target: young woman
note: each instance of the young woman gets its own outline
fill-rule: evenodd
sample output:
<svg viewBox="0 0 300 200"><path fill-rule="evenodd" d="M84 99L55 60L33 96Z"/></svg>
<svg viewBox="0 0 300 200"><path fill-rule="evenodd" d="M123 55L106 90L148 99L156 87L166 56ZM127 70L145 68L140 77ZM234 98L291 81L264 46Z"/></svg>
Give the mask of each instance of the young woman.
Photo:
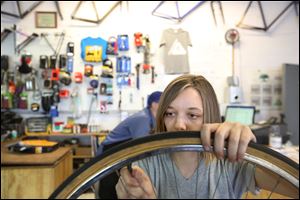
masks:
<svg viewBox="0 0 300 200"><path fill-rule="evenodd" d="M236 123L221 123L219 107L215 93L210 83L203 76L187 75L183 75L172 81L166 88L161 97L156 118L156 132L181 131L201 131L200 137L205 150L209 151L211 144L211 135L214 139L214 154L207 152L202 153L189 151L166 154L162 154L144 159L140 161L136 162L131 173L125 168L121 169L121 175L118 183L116 187L118 198L184 198L188 199L201 198L240 198L244 192L249 191L256 192L256 190L262 186L267 189L272 187L270 186L261 184L264 177L262 172L247 162L243 162L243 158L250 141L257 141L249 127ZM225 160L223 152L225 140L228 140L227 155Z"/></svg>

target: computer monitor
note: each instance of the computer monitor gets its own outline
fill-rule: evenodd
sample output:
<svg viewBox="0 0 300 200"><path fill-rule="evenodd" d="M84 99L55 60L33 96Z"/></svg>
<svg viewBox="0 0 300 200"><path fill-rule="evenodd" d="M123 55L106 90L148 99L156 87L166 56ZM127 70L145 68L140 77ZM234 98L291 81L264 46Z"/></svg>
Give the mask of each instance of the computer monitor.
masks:
<svg viewBox="0 0 300 200"><path fill-rule="evenodd" d="M244 125L250 125L254 124L255 107L253 106L227 106L226 108L225 117L225 121L230 122L239 122Z"/></svg>

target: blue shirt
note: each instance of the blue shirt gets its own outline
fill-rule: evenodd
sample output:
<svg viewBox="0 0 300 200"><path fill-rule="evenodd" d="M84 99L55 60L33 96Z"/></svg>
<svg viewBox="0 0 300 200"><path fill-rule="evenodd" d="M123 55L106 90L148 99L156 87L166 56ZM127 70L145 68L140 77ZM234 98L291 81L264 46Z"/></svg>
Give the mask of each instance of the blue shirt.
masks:
<svg viewBox="0 0 300 200"><path fill-rule="evenodd" d="M155 124L155 120L149 108L144 108L144 109L130 116L124 120L119 124L109 133L105 139L100 145L97 152L97 156L103 152L103 148L105 145L109 145L118 142L126 140L133 138L143 137L148 135L152 128L154 128Z"/></svg>

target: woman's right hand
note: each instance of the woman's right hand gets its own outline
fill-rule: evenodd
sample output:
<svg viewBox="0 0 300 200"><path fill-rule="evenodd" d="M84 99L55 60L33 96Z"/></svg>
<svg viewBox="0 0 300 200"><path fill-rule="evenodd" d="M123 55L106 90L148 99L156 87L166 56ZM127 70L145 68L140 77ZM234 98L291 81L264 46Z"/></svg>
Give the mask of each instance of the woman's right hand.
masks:
<svg viewBox="0 0 300 200"><path fill-rule="evenodd" d="M141 168L137 166L133 166L132 169L132 173L130 173L126 167L122 168L120 171L120 175L119 180L116 186L116 190L118 198L121 199L152 199L156 198L155 192L150 179L147 175Z"/></svg>

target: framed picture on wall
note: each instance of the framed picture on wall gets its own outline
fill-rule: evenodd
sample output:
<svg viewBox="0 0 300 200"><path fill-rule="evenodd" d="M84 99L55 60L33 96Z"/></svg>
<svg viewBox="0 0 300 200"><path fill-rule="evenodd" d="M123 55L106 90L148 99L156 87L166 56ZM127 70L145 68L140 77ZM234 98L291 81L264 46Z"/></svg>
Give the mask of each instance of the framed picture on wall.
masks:
<svg viewBox="0 0 300 200"><path fill-rule="evenodd" d="M35 15L35 20L36 28L56 28L57 26L57 13L55 12L36 12Z"/></svg>

